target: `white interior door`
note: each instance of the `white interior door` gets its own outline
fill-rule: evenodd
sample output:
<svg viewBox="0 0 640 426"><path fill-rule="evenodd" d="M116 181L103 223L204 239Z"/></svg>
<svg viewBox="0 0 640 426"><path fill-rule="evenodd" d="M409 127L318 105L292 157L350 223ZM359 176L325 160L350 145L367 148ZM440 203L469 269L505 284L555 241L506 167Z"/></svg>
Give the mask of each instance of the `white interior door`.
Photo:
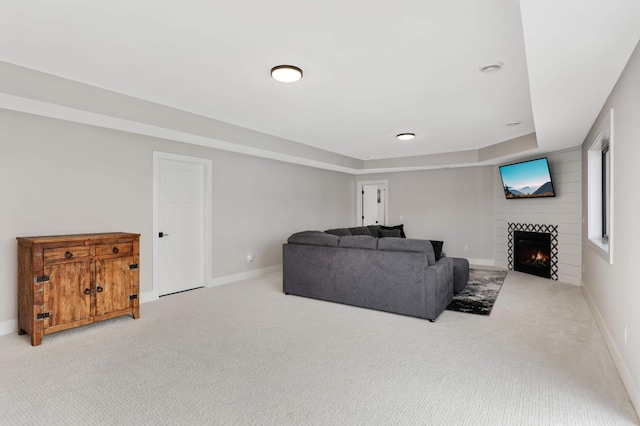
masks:
<svg viewBox="0 0 640 426"><path fill-rule="evenodd" d="M205 165L197 163L164 158L160 158L158 164L159 171L158 194L158 237L159 266L158 270L159 296L205 286L204 254L205 250Z"/></svg>
<svg viewBox="0 0 640 426"><path fill-rule="evenodd" d="M384 193L383 188L379 185L368 185L366 184L362 186L362 226L375 225L380 225L384 224Z"/></svg>

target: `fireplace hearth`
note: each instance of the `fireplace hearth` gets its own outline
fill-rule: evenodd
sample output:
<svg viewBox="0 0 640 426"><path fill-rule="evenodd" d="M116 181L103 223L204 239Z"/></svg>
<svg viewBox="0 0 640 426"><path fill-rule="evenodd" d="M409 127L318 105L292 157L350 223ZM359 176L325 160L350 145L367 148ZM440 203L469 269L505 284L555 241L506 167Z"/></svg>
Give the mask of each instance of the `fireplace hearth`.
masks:
<svg viewBox="0 0 640 426"><path fill-rule="evenodd" d="M547 278L558 280L558 225L522 223L508 223L508 237L507 241L508 269L519 271Z"/></svg>
<svg viewBox="0 0 640 426"><path fill-rule="evenodd" d="M514 231L514 270L527 273L547 278L551 278L551 235L547 233L518 231Z"/></svg>

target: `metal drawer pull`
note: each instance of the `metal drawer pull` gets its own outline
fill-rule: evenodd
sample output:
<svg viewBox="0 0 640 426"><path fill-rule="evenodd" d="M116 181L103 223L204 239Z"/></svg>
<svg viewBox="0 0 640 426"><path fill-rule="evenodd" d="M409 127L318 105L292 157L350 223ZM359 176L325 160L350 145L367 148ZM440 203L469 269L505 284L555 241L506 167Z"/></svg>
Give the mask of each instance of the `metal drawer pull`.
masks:
<svg viewBox="0 0 640 426"><path fill-rule="evenodd" d="M73 257L73 255L70 251L66 251L65 254L65 258L69 259Z"/></svg>
<svg viewBox="0 0 640 426"><path fill-rule="evenodd" d="M114 254L117 254L119 251L118 247L114 247L112 251L113 251Z"/></svg>

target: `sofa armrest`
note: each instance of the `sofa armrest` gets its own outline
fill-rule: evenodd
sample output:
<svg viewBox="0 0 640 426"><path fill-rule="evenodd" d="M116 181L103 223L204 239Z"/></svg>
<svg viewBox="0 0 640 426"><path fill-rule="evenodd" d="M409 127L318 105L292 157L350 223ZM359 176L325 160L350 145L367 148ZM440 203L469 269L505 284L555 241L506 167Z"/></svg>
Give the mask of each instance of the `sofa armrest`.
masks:
<svg viewBox="0 0 640 426"><path fill-rule="evenodd" d="M425 270L425 277L427 296L425 300L427 316L430 318L436 318L450 304L453 299L454 290L453 281L453 262L451 258L440 258L434 265L428 266Z"/></svg>

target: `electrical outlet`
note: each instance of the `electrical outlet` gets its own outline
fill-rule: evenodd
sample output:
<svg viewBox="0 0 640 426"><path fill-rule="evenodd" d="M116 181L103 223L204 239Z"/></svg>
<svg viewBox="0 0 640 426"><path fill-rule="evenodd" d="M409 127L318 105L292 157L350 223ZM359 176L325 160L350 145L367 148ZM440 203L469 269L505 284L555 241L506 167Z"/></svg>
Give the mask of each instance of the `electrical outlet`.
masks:
<svg viewBox="0 0 640 426"><path fill-rule="evenodd" d="M625 326L624 329L624 342L626 345L627 341L627 326Z"/></svg>
<svg viewBox="0 0 640 426"><path fill-rule="evenodd" d="M252 254L248 254L246 258L247 258L247 262L253 262L253 258Z"/></svg>
<svg viewBox="0 0 640 426"><path fill-rule="evenodd" d="M399 218L400 221L403 221L404 220L404 216L402 215L400 215Z"/></svg>
<svg viewBox="0 0 640 426"><path fill-rule="evenodd" d="M467 252L469 251L469 246L467 245L464 246L464 251Z"/></svg>

